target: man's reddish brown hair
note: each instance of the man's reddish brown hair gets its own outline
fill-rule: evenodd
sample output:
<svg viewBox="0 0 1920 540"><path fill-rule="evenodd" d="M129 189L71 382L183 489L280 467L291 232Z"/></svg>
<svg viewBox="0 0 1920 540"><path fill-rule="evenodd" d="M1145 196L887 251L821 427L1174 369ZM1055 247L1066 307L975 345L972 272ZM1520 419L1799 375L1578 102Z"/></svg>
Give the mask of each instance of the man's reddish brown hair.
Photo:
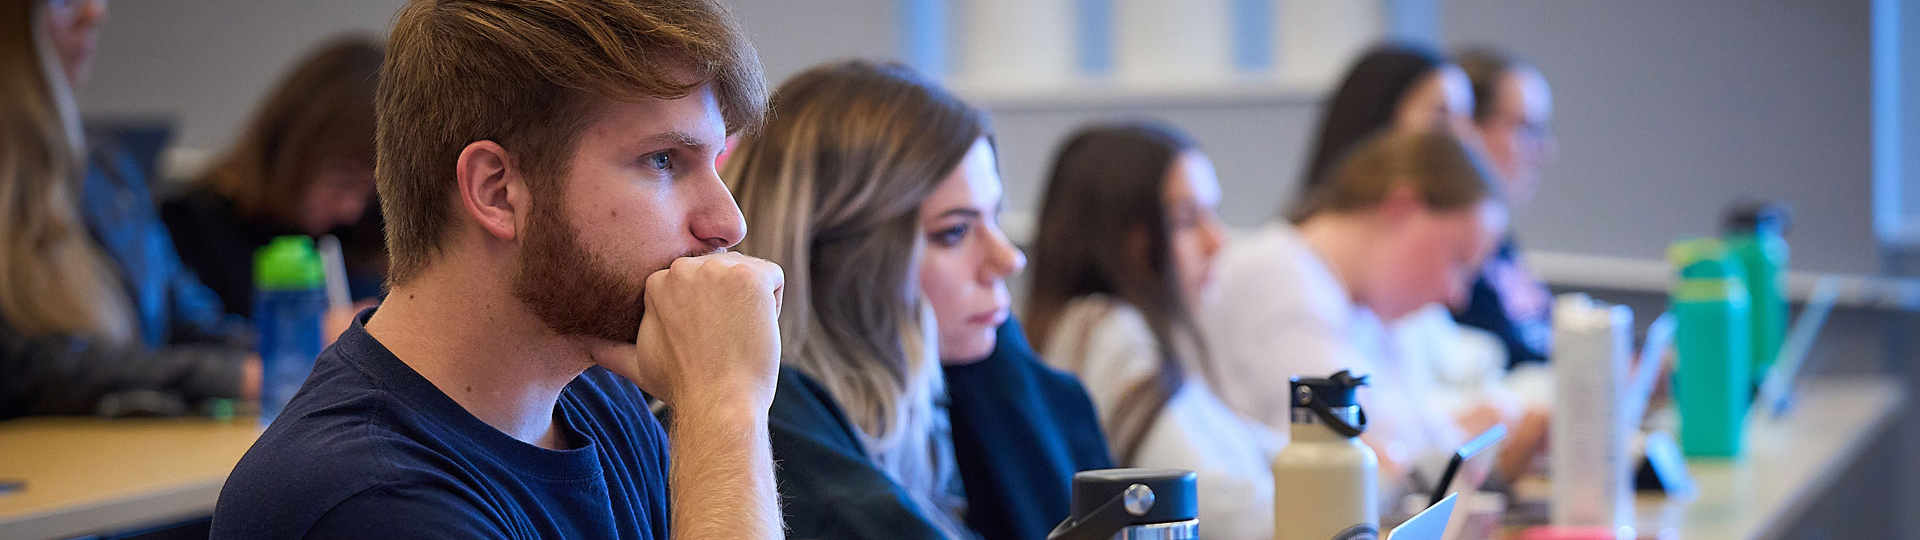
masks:
<svg viewBox="0 0 1920 540"><path fill-rule="evenodd" d="M600 99L631 101L680 98L710 86L730 133L755 130L761 123L768 103L765 81L756 53L730 12L715 0L413 0L398 13L389 43L377 103L376 172L390 256L390 285L400 285L422 272L441 248L455 214L456 160L467 144L488 139L503 146L536 192L556 192L572 147Z"/></svg>

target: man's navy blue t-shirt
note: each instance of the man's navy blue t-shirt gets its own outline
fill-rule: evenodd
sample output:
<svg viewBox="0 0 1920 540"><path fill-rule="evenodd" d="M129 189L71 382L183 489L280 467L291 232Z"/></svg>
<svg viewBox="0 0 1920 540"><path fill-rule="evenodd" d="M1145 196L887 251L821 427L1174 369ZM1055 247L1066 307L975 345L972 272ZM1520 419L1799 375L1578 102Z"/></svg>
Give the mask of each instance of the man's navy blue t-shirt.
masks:
<svg viewBox="0 0 1920 540"><path fill-rule="evenodd" d="M212 522L213 539L518 538L666 539L668 535L667 440L638 387L602 368L591 368L562 391L553 418L573 449L551 450L520 442L476 418L399 359L363 329L371 309L318 358L313 373L288 406L238 464L220 494Z"/></svg>

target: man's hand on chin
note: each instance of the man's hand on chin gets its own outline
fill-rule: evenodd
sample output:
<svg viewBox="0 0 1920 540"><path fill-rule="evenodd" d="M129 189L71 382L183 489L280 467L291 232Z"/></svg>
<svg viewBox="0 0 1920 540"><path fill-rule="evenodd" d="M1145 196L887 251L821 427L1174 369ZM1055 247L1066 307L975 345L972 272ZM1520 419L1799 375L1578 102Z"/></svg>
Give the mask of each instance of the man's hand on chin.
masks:
<svg viewBox="0 0 1920 540"><path fill-rule="evenodd" d="M778 265L764 260L729 252L677 259L669 267L649 275L645 287L644 312L633 344L594 339L588 348L595 362L627 378L651 395L671 405L710 406L728 408L744 404L763 412L770 406L780 355L778 321L785 276Z"/></svg>

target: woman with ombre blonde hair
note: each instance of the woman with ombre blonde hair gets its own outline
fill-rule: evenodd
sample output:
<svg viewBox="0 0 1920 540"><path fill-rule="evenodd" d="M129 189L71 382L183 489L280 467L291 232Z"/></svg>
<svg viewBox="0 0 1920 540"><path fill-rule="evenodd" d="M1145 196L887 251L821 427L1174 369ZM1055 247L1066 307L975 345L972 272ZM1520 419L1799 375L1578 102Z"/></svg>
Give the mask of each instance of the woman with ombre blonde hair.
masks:
<svg viewBox="0 0 1920 540"><path fill-rule="evenodd" d="M1062 440L1061 431L1097 432L1090 404L1078 385L1070 383L1086 422L1077 426L1045 426L1035 437L1013 432L983 434L949 414L948 404L973 410L974 400L1014 401L996 389L946 386L948 375L974 382L975 370L1046 369L1032 359L1001 358L996 335L1008 321L1010 302L1005 280L1022 269L1026 259L997 226L1002 188L985 115L902 65L852 61L815 67L788 80L773 95L773 116L762 131L741 140L723 170L750 226L739 251L779 263L788 273L781 317L783 368L770 418L775 458L792 465L778 470L791 538L1039 538L1066 513L1068 476L1082 468L1105 467L1104 450L1097 463L1063 463L1060 474L1036 475L1019 486L996 483L985 470L1002 468L996 460L1046 454L1000 449L1007 441ZM1023 509L1046 515L1047 524L1012 515Z"/></svg>

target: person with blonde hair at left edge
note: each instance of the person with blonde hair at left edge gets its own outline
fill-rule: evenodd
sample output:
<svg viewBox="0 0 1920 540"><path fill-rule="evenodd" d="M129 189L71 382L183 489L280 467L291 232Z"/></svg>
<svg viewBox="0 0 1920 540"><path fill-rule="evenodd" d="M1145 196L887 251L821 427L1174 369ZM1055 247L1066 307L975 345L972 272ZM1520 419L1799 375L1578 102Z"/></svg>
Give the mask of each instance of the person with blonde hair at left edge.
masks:
<svg viewBox="0 0 1920 540"><path fill-rule="evenodd" d="M1024 268L1025 258L999 228L1002 186L987 116L903 65L850 61L816 66L784 82L773 95L774 116L762 132L741 139L724 170L752 227L738 249L779 263L791 273L781 323L783 364L770 420L790 538L852 539L1040 539L1069 513L1069 480L1075 471L1110 466L1091 403L1077 382L1036 362L1010 321L1007 279Z"/></svg>
<svg viewBox="0 0 1920 540"><path fill-rule="evenodd" d="M261 373L241 321L224 317L216 297L183 267L154 209L146 173L125 146L100 134L83 135L72 93L89 79L100 28L108 14L105 0L15 0L0 3L0 121L0 253L0 418L45 414L164 415L188 413L218 398L256 397Z"/></svg>

